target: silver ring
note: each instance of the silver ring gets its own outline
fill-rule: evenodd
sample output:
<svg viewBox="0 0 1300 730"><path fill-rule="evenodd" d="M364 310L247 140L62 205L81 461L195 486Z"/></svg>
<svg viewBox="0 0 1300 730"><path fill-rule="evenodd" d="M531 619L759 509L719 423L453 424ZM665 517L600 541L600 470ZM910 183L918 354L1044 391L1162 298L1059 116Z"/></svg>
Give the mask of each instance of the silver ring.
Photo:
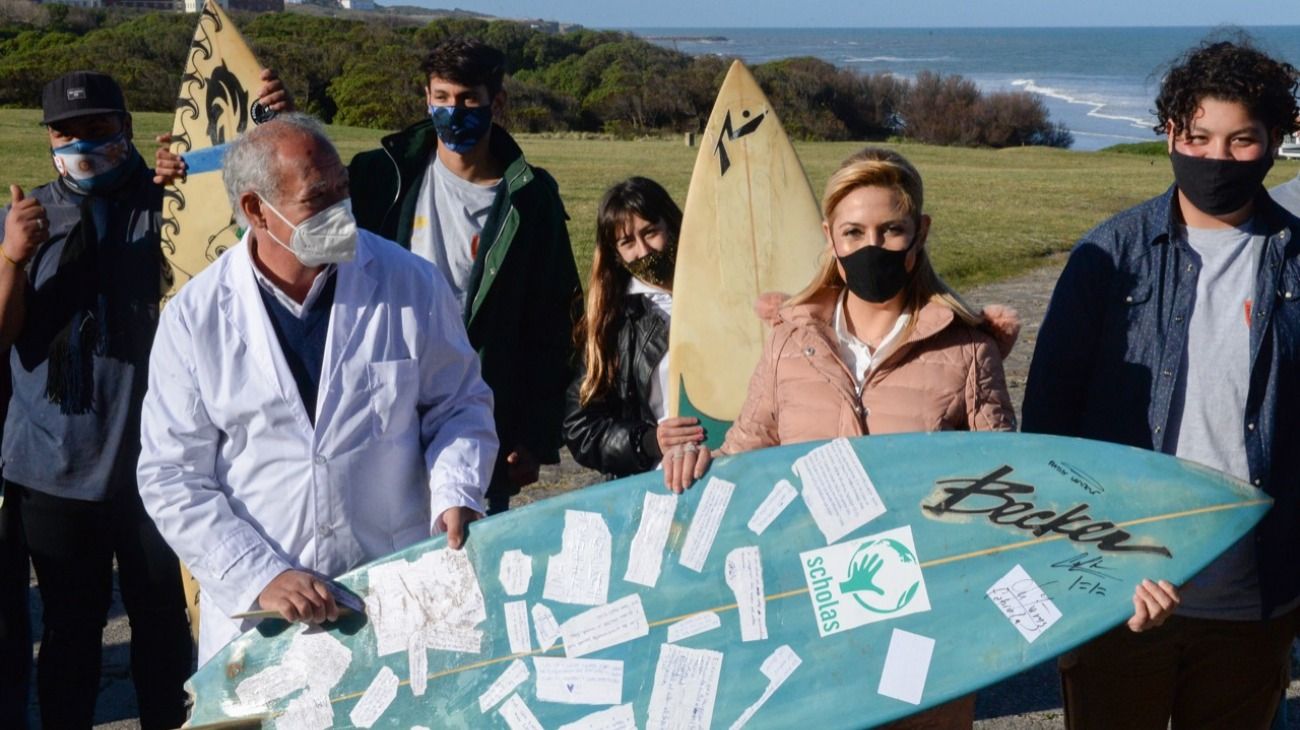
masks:
<svg viewBox="0 0 1300 730"><path fill-rule="evenodd" d="M44 230L48 227L48 222L43 218L38 218L37 221L39 225L39 230Z"/></svg>
<svg viewBox="0 0 1300 730"><path fill-rule="evenodd" d="M694 453L699 451L699 446L694 443L687 443L682 446L683 451L689 453Z"/></svg>

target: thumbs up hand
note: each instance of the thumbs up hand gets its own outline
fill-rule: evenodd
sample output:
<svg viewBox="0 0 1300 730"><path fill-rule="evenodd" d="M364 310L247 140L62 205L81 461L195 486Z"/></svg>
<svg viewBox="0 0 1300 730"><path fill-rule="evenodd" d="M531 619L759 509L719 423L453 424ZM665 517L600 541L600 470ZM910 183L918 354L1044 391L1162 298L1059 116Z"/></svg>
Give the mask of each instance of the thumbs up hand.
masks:
<svg viewBox="0 0 1300 730"><path fill-rule="evenodd" d="M38 247L49 239L49 226L45 211L39 201L25 197L22 189L16 185L10 185L11 204L4 222L4 236L0 246L1 260L20 266L32 257Z"/></svg>

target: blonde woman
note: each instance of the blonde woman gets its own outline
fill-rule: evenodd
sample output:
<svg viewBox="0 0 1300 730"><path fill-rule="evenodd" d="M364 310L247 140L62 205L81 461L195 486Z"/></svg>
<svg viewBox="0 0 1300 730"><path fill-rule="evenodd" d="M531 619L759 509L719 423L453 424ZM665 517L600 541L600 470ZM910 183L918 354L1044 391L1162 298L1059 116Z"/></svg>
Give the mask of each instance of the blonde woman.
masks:
<svg viewBox="0 0 1300 730"><path fill-rule="evenodd" d="M845 436L939 430L1014 430L1015 420L1003 373L1001 340L1008 351L1019 328L1013 311L993 308L984 313L975 311L935 274L925 248L931 223L924 211L921 176L903 156L887 150L867 148L848 158L828 182L823 201L827 259L811 283L774 312L772 328L740 414L728 432L720 453L732 454L770 446ZM970 728L974 718L973 694L893 724L892 728ZM690 450L689 445L670 448L665 463L666 483L679 492L705 471L711 456L706 449Z"/></svg>

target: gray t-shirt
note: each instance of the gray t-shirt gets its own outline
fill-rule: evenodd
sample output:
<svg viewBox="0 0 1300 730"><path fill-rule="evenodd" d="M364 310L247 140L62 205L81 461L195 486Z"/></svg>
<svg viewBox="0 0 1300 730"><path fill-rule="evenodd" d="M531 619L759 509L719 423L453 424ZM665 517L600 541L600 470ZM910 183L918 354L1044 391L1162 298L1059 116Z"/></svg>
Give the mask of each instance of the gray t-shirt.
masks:
<svg viewBox="0 0 1300 730"><path fill-rule="evenodd" d="M1300 216L1300 174L1297 177L1272 189L1269 194L1277 203L1294 215Z"/></svg>
<svg viewBox="0 0 1300 730"><path fill-rule="evenodd" d="M460 177L442 165L435 150L427 167L416 208L411 237L411 251L433 262L445 277L460 303L463 314L467 306L466 295L473 265L480 243L480 236L502 181L483 186Z"/></svg>
<svg viewBox="0 0 1300 730"><path fill-rule="evenodd" d="M1169 440L1176 456L1202 464L1247 481L1249 476L1244 429L1250 374L1250 315L1260 252L1265 238L1249 223L1241 228L1219 229L1180 228L1180 234L1200 263L1194 303L1189 319L1186 352L1171 406ZM1261 606L1252 531L1181 588L1181 604L1177 613L1193 617L1235 620L1258 620Z"/></svg>

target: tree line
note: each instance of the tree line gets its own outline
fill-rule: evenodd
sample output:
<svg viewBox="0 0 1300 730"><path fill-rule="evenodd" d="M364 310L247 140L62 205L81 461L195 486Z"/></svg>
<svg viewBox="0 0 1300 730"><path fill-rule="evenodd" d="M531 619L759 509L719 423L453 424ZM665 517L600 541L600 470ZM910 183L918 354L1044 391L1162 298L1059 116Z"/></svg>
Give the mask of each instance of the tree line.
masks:
<svg viewBox="0 0 1300 730"><path fill-rule="evenodd" d="M385 129L399 129L425 116L419 63L428 48L452 36L474 36L502 50L507 56L509 104L505 123L514 130L533 132L582 131L626 136L702 130L731 59L711 55L693 56L658 46L627 33L584 29L554 34L516 22L444 17L421 26L390 18L367 21L294 13L235 14L234 19L262 63L277 70L303 109L330 123ZM964 77L923 71L914 78L853 72L814 58L792 58L756 65L752 70L793 138L809 140L873 140L899 138L934 144L1000 147L1027 145L1070 146L1073 138L1063 125L1052 122L1040 98L1025 92L984 92ZM123 86L133 110L171 111L197 16L32 4L26 0L0 0L0 106L36 107L44 83L68 71L87 67L111 72Z"/></svg>

